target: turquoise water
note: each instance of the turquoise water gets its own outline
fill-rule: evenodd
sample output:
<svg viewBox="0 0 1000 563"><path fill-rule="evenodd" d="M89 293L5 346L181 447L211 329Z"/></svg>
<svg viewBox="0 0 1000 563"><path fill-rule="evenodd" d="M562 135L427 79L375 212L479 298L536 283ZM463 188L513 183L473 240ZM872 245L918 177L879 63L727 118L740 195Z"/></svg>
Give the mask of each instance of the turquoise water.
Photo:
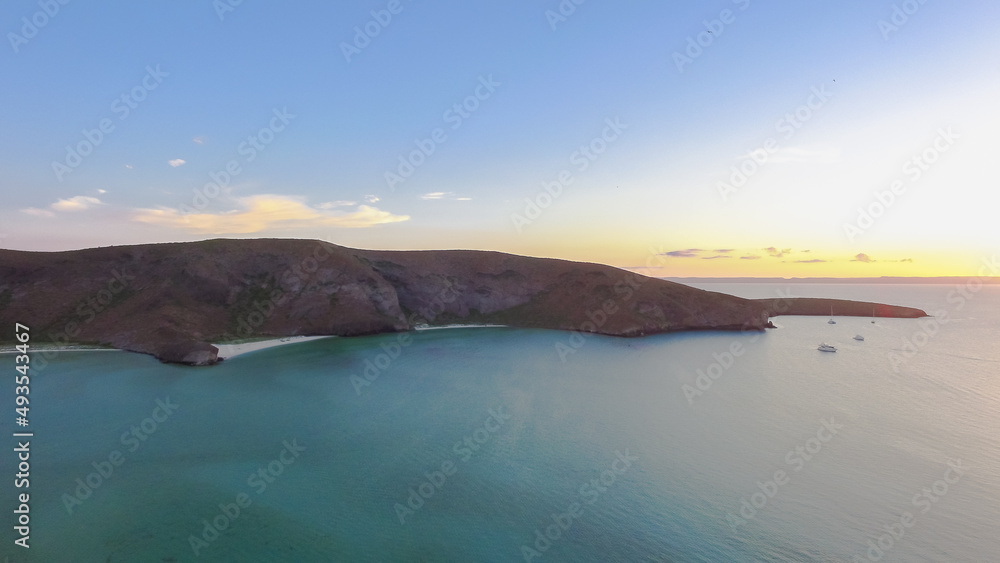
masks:
<svg viewBox="0 0 1000 563"><path fill-rule="evenodd" d="M206 370L163 365L145 356L113 352L65 352L32 381L32 530L30 556L3 545L13 562L296 561L870 561L869 550L882 561L1000 561L1000 350L1000 288L984 288L960 307L949 286L788 286L794 294L878 300L948 313L947 322L855 318L779 317L767 333L698 332L629 339L590 336L576 349L565 332L493 328L414 332L391 361L399 335L320 340L250 353ZM703 287L754 297L774 296L779 287L749 284ZM97 485L83 501L72 495L88 474ZM371 381L363 379L367 360L384 367ZM821 340L838 346L836 355L816 351ZM906 339L920 343L912 357L904 356ZM226 530L202 536L212 519ZM145 439L121 437L134 426ZM3 506L14 506L6 486Z"/></svg>

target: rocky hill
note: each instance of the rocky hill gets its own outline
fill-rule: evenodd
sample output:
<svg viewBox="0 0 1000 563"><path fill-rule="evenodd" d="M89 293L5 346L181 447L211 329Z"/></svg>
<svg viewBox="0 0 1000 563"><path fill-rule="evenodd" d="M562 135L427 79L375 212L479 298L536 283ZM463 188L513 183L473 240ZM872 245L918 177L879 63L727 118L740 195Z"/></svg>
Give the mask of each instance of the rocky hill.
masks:
<svg viewBox="0 0 1000 563"><path fill-rule="evenodd" d="M152 355L166 362L205 365L217 362L216 342L246 338L306 335L358 335L409 330L416 326L481 323L590 332L618 336L636 336L671 331L705 329L763 330L775 314L828 314L831 302L840 315L852 313L847 301L824 300L818 305L809 300L747 300L600 265L479 251L371 251L351 249L319 241L281 239L221 240L113 247L63 252L31 252L0 250L0 325L9 327L18 322L31 327L34 344L98 344ZM924 317L922 310L880 305L879 316ZM855 314L871 315L871 304L859 304ZM0 341L10 343L13 332L4 328Z"/></svg>

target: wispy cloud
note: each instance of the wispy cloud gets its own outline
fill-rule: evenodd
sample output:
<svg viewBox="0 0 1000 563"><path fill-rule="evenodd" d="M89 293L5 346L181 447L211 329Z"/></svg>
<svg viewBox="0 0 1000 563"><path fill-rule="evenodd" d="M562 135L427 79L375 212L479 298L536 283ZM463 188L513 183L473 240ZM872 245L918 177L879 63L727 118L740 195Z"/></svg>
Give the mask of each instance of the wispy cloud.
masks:
<svg viewBox="0 0 1000 563"><path fill-rule="evenodd" d="M781 258L788 254L792 252L792 248L783 249L779 249L774 246L763 249L770 257Z"/></svg>
<svg viewBox="0 0 1000 563"><path fill-rule="evenodd" d="M893 264L904 263L913 264L913 258L905 258L898 260L889 260L881 259L877 260L863 252L856 255L851 260L851 262L864 262L865 264L869 264L873 262L880 262L884 264L888 263Z"/></svg>
<svg viewBox="0 0 1000 563"><path fill-rule="evenodd" d="M313 227L364 228L382 224L401 222L409 220L410 216L396 215L363 204L351 212L316 209L307 205L299 198L280 195L264 194L237 199L240 209L219 213L182 214L179 210L168 208L135 210L131 220L143 223L159 225L186 231L204 234L247 234L270 230Z"/></svg>
<svg viewBox="0 0 1000 563"><path fill-rule="evenodd" d="M453 192L433 192L431 193L423 194L420 199L427 200L444 200L467 201L472 199L468 197L459 197Z"/></svg>
<svg viewBox="0 0 1000 563"><path fill-rule="evenodd" d="M36 217L51 218L56 216L55 211L64 212L81 212L104 204L98 199L93 197L81 195L66 199L60 199L51 205L46 209L31 207L19 210L22 213ZM101 194L106 193L105 190L96 190Z"/></svg>
<svg viewBox="0 0 1000 563"><path fill-rule="evenodd" d="M205 138L202 136L197 136L192 139L193 142L197 144L202 145L205 143Z"/></svg>
<svg viewBox="0 0 1000 563"><path fill-rule="evenodd" d="M183 159L174 159L167 162L172 167L176 168L184 165L187 162Z"/></svg>
<svg viewBox="0 0 1000 563"><path fill-rule="evenodd" d="M680 250L667 252L662 254L664 256L682 258L694 258L699 256L699 253L703 251L702 249L688 249L686 250Z"/></svg>
<svg viewBox="0 0 1000 563"><path fill-rule="evenodd" d="M72 212L83 211L103 204L100 200L96 198L87 196L76 196L68 199L61 199L51 205L50 208L57 211L63 211Z"/></svg>
<svg viewBox="0 0 1000 563"><path fill-rule="evenodd" d="M371 194L364 196L364 201L365 201L370 204L378 203L381 199L379 196Z"/></svg>
<svg viewBox="0 0 1000 563"><path fill-rule="evenodd" d="M748 248L723 248L708 250L697 248L681 249L660 254L665 257L709 260L734 259L749 261L767 259L779 259L782 263L813 264L831 263L837 261L819 252L820 257L810 249L800 250L773 246L759 249ZM852 261L868 263L877 261L865 253L860 253L853 257ZM910 257L902 260L878 260L883 263L894 262L914 262Z"/></svg>
<svg viewBox="0 0 1000 563"><path fill-rule="evenodd" d="M333 201L321 203L315 206L319 209L327 210L336 208L341 207L348 207L352 206L357 205L357 202L352 201L340 200L336 200L338 201Z"/></svg>

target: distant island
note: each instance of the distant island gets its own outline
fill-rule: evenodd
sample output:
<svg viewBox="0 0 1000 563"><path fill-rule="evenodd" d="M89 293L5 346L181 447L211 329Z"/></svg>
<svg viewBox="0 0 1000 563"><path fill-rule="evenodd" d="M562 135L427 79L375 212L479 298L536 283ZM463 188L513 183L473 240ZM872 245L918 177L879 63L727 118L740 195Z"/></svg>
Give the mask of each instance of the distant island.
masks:
<svg viewBox="0 0 1000 563"><path fill-rule="evenodd" d="M779 315L827 315L831 306L842 315L917 318L927 314L915 308L839 300L797 298L748 300L603 265L472 250L382 251L352 249L314 240L274 239L217 239L198 242L120 246L61 252L0 251L0 325L29 325L35 344L90 344L149 354L165 362L208 366L220 360L213 344L250 338L330 335L349 336L405 331L422 326L487 325L564 330L628 337L687 330L762 330L772 326L768 318ZM3 330L0 342L11 343L12 331Z"/></svg>

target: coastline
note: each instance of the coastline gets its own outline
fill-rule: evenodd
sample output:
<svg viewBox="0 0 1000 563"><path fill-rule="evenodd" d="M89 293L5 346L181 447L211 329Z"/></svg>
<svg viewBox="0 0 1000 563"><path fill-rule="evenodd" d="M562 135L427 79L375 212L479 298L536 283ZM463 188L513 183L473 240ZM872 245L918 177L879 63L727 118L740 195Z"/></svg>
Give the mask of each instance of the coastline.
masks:
<svg viewBox="0 0 1000 563"><path fill-rule="evenodd" d="M451 329L474 328L510 328L509 325L499 324L450 324L448 325L432 326L422 325L413 327L413 330L418 331L425 331L436 330Z"/></svg>
<svg viewBox="0 0 1000 563"><path fill-rule="evenodd" d="M321 336L298 336L275 338L269 338L261 340L245 341L222 343L212 343L218 350L218 360L221 361L231 359L241 355L256 351L285 345L329 338L336 338L336 335L325 335Z"/></svg>
<svg viewBox="0 0 1000 563"><path fill-rule="evenodd" d="M30 344L29 353L50 352L122 352L126 350L115 348L90 345L76 345L72 344L64 345L38 344ZM12 347L8 348L6 344L0 347L0 355L15 354L22 353Z"/></svg>
<svg viewBox="0 0 1000 563"><path fill-rule="evenodd" d="M252 352L285 345L331 338L339 338L335 335L321 335L319 336L298 336L275 338L268 338L257 340L212 343L218 350L218 361L228 360ZM507 328L507 325L487 324L454 324L450 325L415 327L414 330L419 331L472 328Z"/></svg>

